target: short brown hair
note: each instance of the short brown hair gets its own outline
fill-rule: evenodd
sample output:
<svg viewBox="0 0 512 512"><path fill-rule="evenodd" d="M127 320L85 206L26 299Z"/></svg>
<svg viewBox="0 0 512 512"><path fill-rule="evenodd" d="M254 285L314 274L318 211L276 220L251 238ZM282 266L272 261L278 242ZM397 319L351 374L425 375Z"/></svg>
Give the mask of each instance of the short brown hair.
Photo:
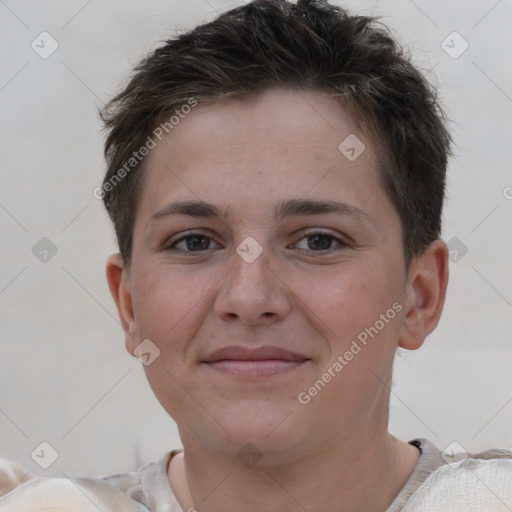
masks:
<svg viewBox="0 0 512 512"><path fill-rule="evenodd" d="M452 140L446 125L446 117L437 98L437 91L413 64L387 28L374 17L351 15L344 9L321 0L298 0L297 5L281 0L256 0L220 15L215 20L168 40L136 66L126 87L108 103L101 113L108 134L105 144L105 156L108 167L102 186L102 199L113 223L124 265L130 267L135 218L142 185L144 158L132 156L147 143L157 126L190 102L215 102L234 97L248 96L277 85L298 89L324 92L336 97L349 112L359 127L373 143L379 156L380 172L383 186L401 219L403 235L404 257L407 269L413 256L418 255L441 234L446 170Z"/></svg>

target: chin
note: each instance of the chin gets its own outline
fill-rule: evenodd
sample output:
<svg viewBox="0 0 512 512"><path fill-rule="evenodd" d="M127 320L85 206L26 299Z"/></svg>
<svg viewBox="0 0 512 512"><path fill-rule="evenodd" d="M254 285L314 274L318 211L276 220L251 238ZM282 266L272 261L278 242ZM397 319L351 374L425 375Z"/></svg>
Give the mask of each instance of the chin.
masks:
<svg viewBox="0 0 512 512"><path fill-rule="evenodd" d="M268 456L272 454L280 458L294 450L303 443L312 434L308 430L306 422L293 412L293 408L281 406L277 404L253 404L249 400L246 404L238 403L224 411L220 407L217 413L210 409L212 415L216 418L222 418L220 422L223 428L216 427L214 431L202 432L202 437L207 436L207 443L213 449L220 450L230 457L246 447L249 451L252 446L257 451Z"/></svg>

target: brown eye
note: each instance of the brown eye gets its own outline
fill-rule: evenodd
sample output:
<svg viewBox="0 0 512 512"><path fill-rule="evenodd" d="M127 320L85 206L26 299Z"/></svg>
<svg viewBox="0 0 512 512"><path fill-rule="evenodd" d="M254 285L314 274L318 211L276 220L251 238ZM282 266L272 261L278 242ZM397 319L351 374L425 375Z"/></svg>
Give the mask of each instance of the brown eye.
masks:
<svg viewBox="0 0 512 512"><path fill-rule="evenodd" d="M164 249L170 252L193 253L198 253L212 248L211 245L214 239L200 232L194 233L192 232L178 239Z"/></svg>
<svg viewBox="0 0 512 512"><path fill-rule="evenodd" d="M339 250L349 245L339 238L327 233L319 232L307 233L299 242L306 239L306 247L298 247L302 250L309 252L324 252L334 250ZM333 247L333 242L336 243L338 247Z"/></svg>

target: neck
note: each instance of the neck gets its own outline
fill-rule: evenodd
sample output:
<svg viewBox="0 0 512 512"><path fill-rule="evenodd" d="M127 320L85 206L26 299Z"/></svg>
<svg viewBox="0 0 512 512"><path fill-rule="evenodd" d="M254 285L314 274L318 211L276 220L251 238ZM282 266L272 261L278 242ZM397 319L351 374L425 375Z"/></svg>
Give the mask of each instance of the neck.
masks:
<svg viewBox="0 0 512 512"><path fill-rule="evenodd" d="M191 440L183 439L184 451L169 469L170 480L179 502L185 512L192 508L202 512L252 512L256 510L298 512L321 510L325 512L347 512L355 510L364 510L368 512L384 512L403 487L417 464L419 452L415 447L396 439L387 432L383 432L379 435L358 436L357 441L349 440L322 445L322 449L306 454L298 454L295 461L283 464L263 465L263 458L252 467L245 466L237 459L233 460L206 449Z"/></svg>

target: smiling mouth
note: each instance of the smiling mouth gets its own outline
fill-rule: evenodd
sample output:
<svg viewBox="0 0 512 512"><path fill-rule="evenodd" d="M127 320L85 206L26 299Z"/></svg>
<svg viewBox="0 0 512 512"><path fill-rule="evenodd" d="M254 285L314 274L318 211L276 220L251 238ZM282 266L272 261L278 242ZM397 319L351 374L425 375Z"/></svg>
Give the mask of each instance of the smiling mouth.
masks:
<svg viewBox="0 0 512 512"><path fill-rule="evenodd" d="M266 377L280 374L288 372L298 368L306 363L310 359L298 360L264 359L252 360L222 359L224 360L204 362L202 363L216 371L229 375L240 377Z"/></svg>

